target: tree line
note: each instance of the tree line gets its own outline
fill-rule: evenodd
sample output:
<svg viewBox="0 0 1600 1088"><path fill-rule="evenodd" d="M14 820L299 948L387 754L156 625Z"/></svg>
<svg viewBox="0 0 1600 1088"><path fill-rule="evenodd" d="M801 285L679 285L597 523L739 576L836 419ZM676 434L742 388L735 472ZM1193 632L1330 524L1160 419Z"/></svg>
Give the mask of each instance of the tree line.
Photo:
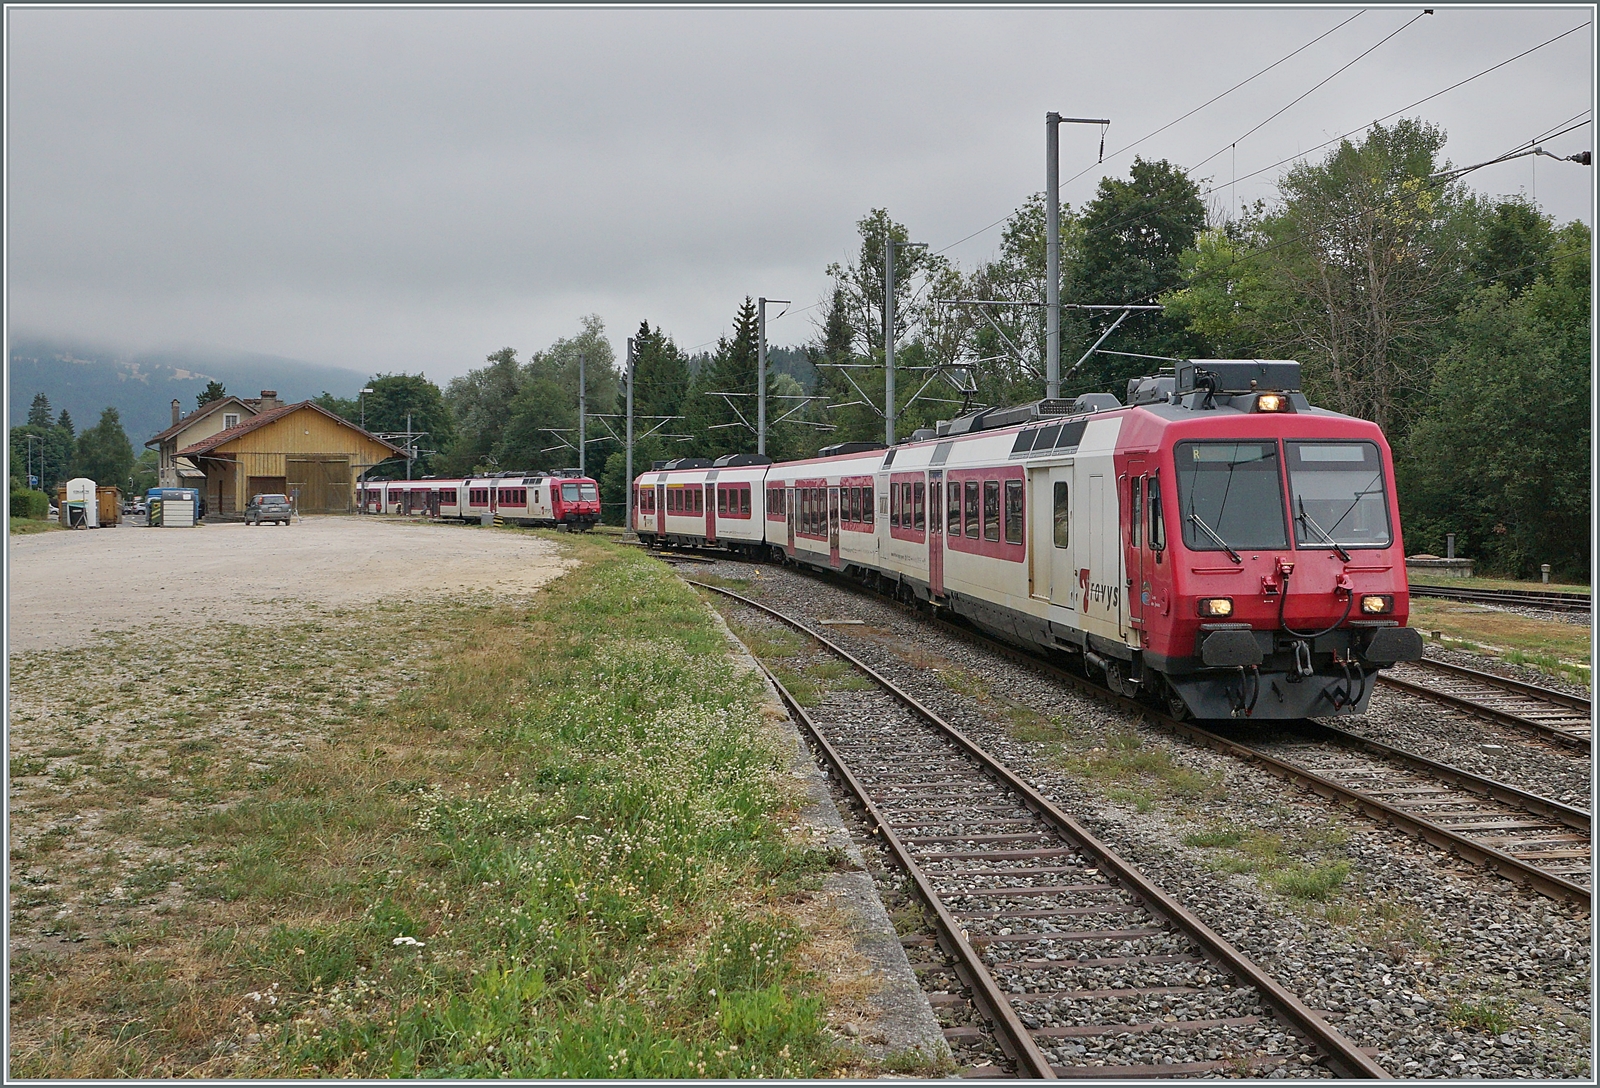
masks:
<svg viewBox="0 0 1600 1088"><path fill-rule="evenodd" d="M1171 162L1136 159L1126 177L1106 177L1086 205L1060 209L1063 395L1125 391L1126 381L1185 358L1297 358L1313 403L1380 423L1393 447L1408 552L1442 552L1447 531L1486 569L1526 577L1547 561L1563 576L1586 578L1589 552L1590 230L1580 222L1557 225L1526 198L1489 199L1471 191L1440 159L1446 134L1424 120L1402 119L1289 170L1276 197L1228 217L1209 207L1200 184ZM852 259L826 267L833 286L816 305L809 343L769 350L767 452L775 459L809 456L831 442L883 439L884 267L888 243L894 241L898 435L977 408L1036 400L1044 388L1047 209L1037 193L1005 220L996 256L969 269L923 247L884 209L872 209L856 223L860 243ZM363 398L319 397L322 406L377 433L421 432L416 475L546 470L577 465L579 360L587 402L586 465L601 481L607 521L620 521L626 491L621 366L600 317L590 315L573 335L524 355L506 346L442 389L421 375L379 374ZM636 473L659 459L755 452L758 334L757 302L746 297L714 349L691 357L647 319L635 331ZM1078 306L1157 304L1163 309L1122 314ZM404 462L391 462L374 474L405 475Z"/></svg>
<svg viewBox="0 0 1600 1088"><path fill-rule="evenodd" d="M151 450L136 458L116 407L106 407L96 424L80 433L66 408L55 414L47 396L40 392L33 397L25 424L9 428L10 512L17 516L43 516L60 482L84 476L104 485L120 487L126 494L141 492L156 485L157 455Z"/></svg>

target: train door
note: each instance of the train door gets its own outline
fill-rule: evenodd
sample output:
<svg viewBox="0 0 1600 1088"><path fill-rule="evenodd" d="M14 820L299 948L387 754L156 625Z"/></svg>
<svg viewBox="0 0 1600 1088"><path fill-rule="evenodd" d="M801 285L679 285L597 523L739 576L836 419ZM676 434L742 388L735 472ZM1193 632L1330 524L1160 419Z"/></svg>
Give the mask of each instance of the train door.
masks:
<svg viewBox="0 0 1600 1088"><path fill-rule="evenodd" d="M1036 508L1040 514L1038 523L1043 530L1043 550L1048 556L1048 594L1053 605L1078 611L1082 606L1079 573L1076 556L1082 549L1082 543L1073 539L1075 520L1073 516L1074 484L1072 466L1062 466L1040 473L1046 493Z"/></svg>
<svg viewBox="0 0 1600 1088"><path fill-rule="evenodd" d="M1047 468L1029 469L1027 481L1029 524L1028 556L1029 594L1032 599L1048 601L1052 598L1053 570L1056 560L1053 538L1053 507L1050 481L1051 470Z"/></svg>
<svg viewBox="0 0 1600 1088"><path fill-rule="evenodd" d="M831 567L837 568L840 563L840 519L839 515L840 487L828 487L828 519L830 562Z"/></svg>
<svg viewBox="0 0 1600 1088"><path fill-rule="evenodd" d="M943 470L931 470L928 474L927 494L928 498L927 521L928 567L930 596L937 599L944 596L943 574L944 528L943 499Z"/></svg>
<svg viewBox="0 0 1600 1088"><path fill-rule="evenodd" d="M1145 621L1144 609L1150 598L1149 572L1145 569L1147 557L1144 545L1144 517L1146 464L1142 458L1130 458L1127 464L1126 482L1129 514L1123 531L1126 576L1128 625L1142 631Z"/></svg>
<svg viewBox="0 0 1600 1088"><path fill-rule="evenodd" d="M1079 476L1087 490L1087 496L1080 495L1076 508L1081 516L1074 521L1074 528L1081 530L1080 537L1073 545L1073 554L1081 562L1077 573L1080 600L1079 610L1086 628L1101 627L1101 635L1113 628L1119 635L1124 631L1121 537L1117 490L1114 477L1092 472Z"/></svg>
<svg viewBox="0 0 1600 1088"><path fill-rule="evenodd" d="M715 483L705 483L703 487L703 496L705 504L705 536L707 543L714 543L716 538L715 501Z"/></svg>
<svg viewBox="0 0 1600 1088"><path fill-rule="evenodd" d="M792 487L785 489L785 498L784 505L786 528L786 544L787 554L793 558L795 551L796 505L796 489Z"/></svg>
<svg viewBox="0 0 1600 1088"><path fill-rule="evenodd" d="M666 530L666 523L665 518L667 494L665 484L658 484L655 490L656 498L655 507L653 511L653 526L657 532L664 535Z"/></svg>

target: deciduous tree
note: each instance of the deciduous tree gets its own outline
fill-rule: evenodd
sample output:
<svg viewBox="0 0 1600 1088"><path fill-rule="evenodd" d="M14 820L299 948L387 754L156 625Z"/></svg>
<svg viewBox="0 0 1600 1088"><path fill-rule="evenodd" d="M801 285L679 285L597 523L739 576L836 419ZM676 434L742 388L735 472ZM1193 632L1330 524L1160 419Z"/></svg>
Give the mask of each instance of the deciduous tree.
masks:
<svg viewBox="0 0 1600 1088"><path fill-rule="evenodd" d="M107 407L96 424L78 437L72 463L72 474L93 479L102 486L114 486L127 490L130 486L130 475L134 460L133 449L120 421L120 415L114 407Z"/></svg>

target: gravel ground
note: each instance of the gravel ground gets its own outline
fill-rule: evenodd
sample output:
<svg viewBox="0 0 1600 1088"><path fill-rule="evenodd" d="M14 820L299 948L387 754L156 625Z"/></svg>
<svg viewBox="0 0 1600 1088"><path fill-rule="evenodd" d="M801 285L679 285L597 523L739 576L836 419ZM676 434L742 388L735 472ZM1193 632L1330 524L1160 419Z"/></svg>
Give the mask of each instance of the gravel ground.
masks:
<svg viewBox="0 0 1600 1088"><path fill-rule="evenodd" d="M914 621L888 603L838 590L786 569L726 563L696 571L750 582L757 597L802 617L860 619L864 626L832 625L833 636L996 754L1144 870L1311 1005L1334 1014L1342 1031L1377 1051L1379 1063L1398 1076L1460 1078L1582 1078L1590 1072L1590 923L1586 912L1539 897L1385 826L1377 825L1219 754L1181 744L1106 705ZM1117 800L1110 784L1063 764L1062 750L1132 733L1142 754L1160 755L1219 784L1217 789L1190 797L1161 797L1148 805ZM1325 903L1279 894L1267 879L1234 870L1227 852L1184 842L1198 829L1221 825L1247 829L1316 864L1334 859L1350 868L1345 882ZM1054 723L1055 736L1014 737L1018 707Z"/></svg>
<svg viewBox="0 0 1600 1088"><path fill-rule="evenodd" d="M493 594L516 594L537 589L569 567L548 543L533 537L461 526L339 516L309 517L287 526L248 526L243 523L208 523L189 530L123 526L100 530L38 534L9 540L8 653L70 649L115 632L222 622L271 625L303 614L305 604L325 607L375 605L399 598L413 600L475 589Z"/></svg>

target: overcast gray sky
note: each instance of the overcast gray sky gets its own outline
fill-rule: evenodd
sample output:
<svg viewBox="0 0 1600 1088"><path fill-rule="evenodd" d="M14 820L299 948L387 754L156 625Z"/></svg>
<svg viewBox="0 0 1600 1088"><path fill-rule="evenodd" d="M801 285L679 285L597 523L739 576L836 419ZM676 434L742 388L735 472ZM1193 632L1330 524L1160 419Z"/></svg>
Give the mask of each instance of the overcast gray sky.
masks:
<svg viewBox="0 0 1600 1088"><path fill-rule="evenodd" d="M1374 7L1249 85L1119 156L1110 153L1160 127L1364 9L1358 8L1238 9L538 10L7 10L8 298L11 331L87 339L134 349L196 342L370 370L424 370L438 381L462 373L505 344L526 352L578 331L580 314L600 313L616 346L645 318L691 349L716 339L746 293L813 303L827 290L826 264L856 251L855 220L884 206L919 239L941 249L1002 217L1043 185L1044 112L1112 119L1101 166L1096 128L1063 128L1062 171L1065 201L1081 206L1103 174L1124 174L1135 153L1191 166L1229 145L1416 16L1422 7ZM1590 7L1438 8L1199 170L1217 210L1274 193L1281 167L1230 186L1230 181L1357 128L1580 25L1582 30L1409 112L1445 126L1453 163L1473 164L1590 115L1594 61ZM1590 219L1593 169L1527 157L1469 176L1486 193L1531 192L1557 220ZM949 250L966 267L993 254L1000 232L993 228ZM775 343L811 338L816 308L771 325ZM1562 156L1593 146L1588 125L1547 143Z"/></svg>

